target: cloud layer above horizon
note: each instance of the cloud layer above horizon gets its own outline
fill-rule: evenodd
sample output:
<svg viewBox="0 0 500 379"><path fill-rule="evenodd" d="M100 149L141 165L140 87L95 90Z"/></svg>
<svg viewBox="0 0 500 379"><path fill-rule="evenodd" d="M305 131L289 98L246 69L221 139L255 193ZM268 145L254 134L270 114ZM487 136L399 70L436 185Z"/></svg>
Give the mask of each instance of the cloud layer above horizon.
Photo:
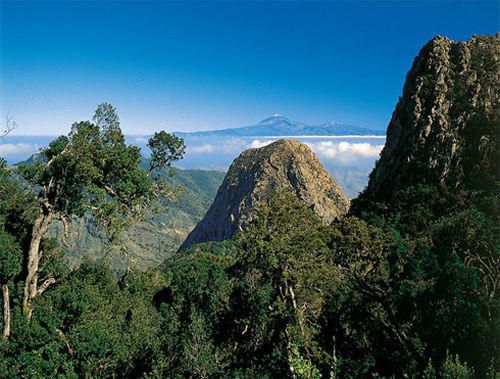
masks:
<svg viewBox="0 0 500 379"><path fill-rule="evenodd" d="M338 143L330 141L324 141L317 143L306 143L319 156L328 159L336 160L342 163L350 163L355 160L364 158L377 159L384 146L383 144L373 144L365 142L363 143L351 143L346 141L338 142Z"/></svg>
<svg viewBox="0 0 500 379"><path fill-rule="evenodd" d="M39 148L37 145L29 143L0 143L0 157L9 158L19 156L24 156L28 157L39 150Z"/></svg>
<svg viewBox="0 0 500 379"><path fill-rule="evenodd" d="M385 144L367 142L333 141L324 140L322 141L302 141L310 147L321 159L342 165L353 164L360 161L373 161L378 158ZM224 140L208 142L200 144L188 144L187 152L188 156L191 155L221 153L237 155L244 150L251 148L259 148L275 142L278 139L255 139L251 140L240 138L233 138Z"/></svg>
<svg viewBox="0 0 500 379"><path fill-rule="evenodd" d="M187 150L183 161L176 162L178 166L184 168L213 169L227 169L233 160L243 151L250 148L258 148L274 142L279 138L263 138L259 137L247 138L235 137L231 138L213 138L209 139L203 138L186 139ZM325 165L342 166L368 166L372 167L384 146L385 141L378 139L361 139L332 140L327 138L323 139L302 139L298 139L310 147ZM45 141L33 141L33 139L15 137L0 143L0 157L6 158L9 163L15 163L27 159L45 145ZM127 137L127 142L141 147L144 156L150 155L146 147L147 136Z"/></svg>

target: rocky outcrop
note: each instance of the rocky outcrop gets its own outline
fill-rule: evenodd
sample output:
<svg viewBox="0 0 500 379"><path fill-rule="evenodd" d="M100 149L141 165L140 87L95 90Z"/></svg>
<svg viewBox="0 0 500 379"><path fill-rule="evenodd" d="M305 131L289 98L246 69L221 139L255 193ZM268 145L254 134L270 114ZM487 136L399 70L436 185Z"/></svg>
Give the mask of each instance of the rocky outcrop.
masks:
<svg viewBox="0 0 500 379"><path fill-rule="evenodd" d="M425 45L415 60L407 76L403 92L388 127L386 144L370 177L368 187L355 204L365 200L390 201L401 188L417 184L430 184L438 186L447 192L493 188L498 180L498 152L497 145L499 125L500 51L500 35L494 36L475 36L467 42L457 42L438 36Z"/></svg>
<svg viewBox="0 0 500 379"><path fill-rule="evenodd" d="M311 207L323 222L327 224L347 213L349 201L309 147L297 141L281 140L263 147L244 151L232 164L219 190L213 203L204 218L190 234L180 249L184 249L194 244L209 241L222 241L230 238L243 229L250 223L258 210L260 205L276 193L287 192L291 193Z"/></svg>

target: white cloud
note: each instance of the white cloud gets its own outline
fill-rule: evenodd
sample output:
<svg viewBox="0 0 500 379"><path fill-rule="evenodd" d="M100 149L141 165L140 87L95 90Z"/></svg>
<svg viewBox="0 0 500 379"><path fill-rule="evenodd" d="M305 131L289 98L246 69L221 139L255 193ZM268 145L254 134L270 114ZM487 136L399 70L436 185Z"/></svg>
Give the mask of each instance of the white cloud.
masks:
<svg viewBox="0 0 500 379"><path fill-rule="evenodd" d="M380 144L365 142L331 141L304 141L320 158L325 163L329 162L342 165L347 164L371 164L379 155L384 145ZM276 138L272 139L260 138L251 139L239 138L227 138L229 139L211 140L206 140L198 144L189 144L188 140L187 155L206 154L209 161L214 155L223 154L231 154L235 157L244 150L251 148L259 148L270 144L276 141Z"/></svg>
<svg viewBox="0 0 500 379"><path fill-rule="evenodd" d="M253 140L251 143L246 146L246 148L258 148L266 146L276 141L274 140L261 141L259 140Z"/></svg>
<svg viewBox="0 0 500 379"><path fill-rule="evenodd" d="M202 144L204 145L200 145L189 147L188 146L187 152L192 154L203 153L210 153L215 151L215 146L212 144Z"/></svg>
<svg viewBox="0 0 500 379"><path fill-rule="evenodd" d="M352 143L345 141L337 143L329 141L323 141L325 142L311 143L307 143L313 150L317 154L321 157L328 159L336 160L342 163L346 163L361 158L377 158L385 145L373 145L369 143Z"/></svg>
<svg viewBox="0 0 500 379"><path fill-rule="evenodd" d="M245 149L245 142L243 139L235 138L228 139L222 139L212 143L208 143L196 145L191 145L188 140L187 145L187 153L191 154L210 153L229 153L236 154L240 152Z"/></svg>
<svg viewBox="0 0 500 379"><path fill-rule="evenodd" d="M25 143L20 143L14 144L6 143L4 144L0 144L0 156L6 157L11 156L25 154L31 154L37 151L38 149L36 145Z"/></svg>
<svg viewBox="0 0 500 379"><path fill-rule="evenodd" d="M245 140L240 138L231 138L223 140L221 144L217 146L217 150L215 151L219 151L225 153L238 153L245 149Z"/></svg>

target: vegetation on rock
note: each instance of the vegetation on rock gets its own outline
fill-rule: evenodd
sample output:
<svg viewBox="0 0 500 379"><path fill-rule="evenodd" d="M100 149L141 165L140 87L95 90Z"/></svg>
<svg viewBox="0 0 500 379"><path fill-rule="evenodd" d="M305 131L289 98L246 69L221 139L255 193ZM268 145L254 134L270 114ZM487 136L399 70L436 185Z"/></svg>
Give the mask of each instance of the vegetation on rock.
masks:
<svg viewBox="0 0 500 379"><path fill-rule="evenodd" d="M349 201L333 178L329 174L309 147L297 141L285 140L280 140L260 148L248 149L239 155L234 161L226 175L213 203L204 218L188 236L180 249L185 249L193 244L211 241L220 241L232 238L251 223L260 206L277 193L291 193L312 208L322 221L327 224L347 213L349 205Z"/></svg>

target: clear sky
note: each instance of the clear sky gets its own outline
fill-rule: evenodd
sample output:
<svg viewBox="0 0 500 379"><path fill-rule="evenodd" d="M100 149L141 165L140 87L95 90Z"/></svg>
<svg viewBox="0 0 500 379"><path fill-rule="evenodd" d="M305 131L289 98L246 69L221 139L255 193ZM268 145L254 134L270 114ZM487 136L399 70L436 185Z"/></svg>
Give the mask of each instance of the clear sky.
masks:
<svg viewBox="0 0 500 379"><path fill-rule="evenodd" d="M277 112L296 120L311 123L336 121L385 130L401 91L406 73L419 49L436 34L464 41L474 34L493 34L499 30L499 3L478 1L320 2L93 2L1 2L0 6L1 16L0 104L2 116L8 113L20 124L16 134L57 134L66 132L73 121L88 119L99 102L108 101L118 108L124 132L128 134L146 134L156 130L199 130L243 126L255 123Z"/></svg>

